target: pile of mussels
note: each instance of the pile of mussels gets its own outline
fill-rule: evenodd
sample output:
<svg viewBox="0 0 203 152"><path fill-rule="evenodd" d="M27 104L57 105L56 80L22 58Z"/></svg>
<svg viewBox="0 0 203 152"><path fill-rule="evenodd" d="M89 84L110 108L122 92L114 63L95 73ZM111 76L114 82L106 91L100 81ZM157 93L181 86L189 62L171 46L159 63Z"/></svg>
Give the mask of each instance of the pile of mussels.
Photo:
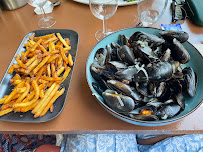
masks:
<svg viewBox="0 0 203 152"><path fill-rule="evenodd" d="M159 33L162 37L138 31L136 32L129 38L124 35L119 35L118 42L113 42L105 47L97 50L94 57L94 61L90 67L91 76L97 81L92 83L92 85L97 92L102 96L106 104L112 109L118 113L134 119L149 121L163 120L171 118L179 114L185 107L185 99L183 93L189 94L192 98L195 95L197 83L197 78L196 74L191 67L186 67L184 64L190 60L190 55L181 43L187 42L189 36L186 32L180 31L160 31Z"/></svg>

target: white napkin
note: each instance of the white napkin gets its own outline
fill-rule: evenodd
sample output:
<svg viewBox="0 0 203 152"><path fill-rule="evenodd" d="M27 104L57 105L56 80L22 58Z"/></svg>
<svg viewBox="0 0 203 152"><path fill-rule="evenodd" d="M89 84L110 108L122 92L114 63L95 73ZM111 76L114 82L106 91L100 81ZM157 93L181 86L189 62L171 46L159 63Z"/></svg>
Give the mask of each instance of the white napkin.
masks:
<svg viewBox="0 0 203 152"><path fill-rule="evenodd" d="M47 1L45 5L44 4L43 8L45 12L45 14L51 13L53 11L54 5L49 1ZM34 10L35 13L39 15L43 13L42 12L40 8L38 7L37 6Z"/></svg>

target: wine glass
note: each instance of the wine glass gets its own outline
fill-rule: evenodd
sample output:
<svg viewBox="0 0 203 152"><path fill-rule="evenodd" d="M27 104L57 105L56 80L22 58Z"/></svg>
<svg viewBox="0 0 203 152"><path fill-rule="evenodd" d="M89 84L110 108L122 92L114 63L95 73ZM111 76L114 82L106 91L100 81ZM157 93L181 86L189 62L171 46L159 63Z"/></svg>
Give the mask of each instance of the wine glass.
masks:
<svg viewBox="0 0 203 152"><path fill-rule="evenodd" d="M48 28L54 25L56 22L55 18L51 16L46 16L45 12L43 8L43 7L46 3L48 0L27 0L27 3L30 5L34 7L39 7L42 13L42 18L39 20L38 25L40 28Z"/></svg>
<svg viewBox="0 0 203 152"><path fill-rule="evenodd" d="M97 18L103 20L103 29L98 30L95 34L95 38L99 41L100 40L104 37L113 32L113 30L109 29L107 29L106 22L106 20L113 16L115 13L117 9L118 5L118 0L89 0L89 3L90 9L93 15Z"/></svg>
<svg viewBox="0 0 203 152"><path fill-rule="evenodd" d="M165 11L166 7L168 3L168 0L143 0L139 2L137 7L138 9L138 15L140 19L140 23L138 24L142 23L143 26L146 27L151 25L155 23L161 18Z"/></svg>

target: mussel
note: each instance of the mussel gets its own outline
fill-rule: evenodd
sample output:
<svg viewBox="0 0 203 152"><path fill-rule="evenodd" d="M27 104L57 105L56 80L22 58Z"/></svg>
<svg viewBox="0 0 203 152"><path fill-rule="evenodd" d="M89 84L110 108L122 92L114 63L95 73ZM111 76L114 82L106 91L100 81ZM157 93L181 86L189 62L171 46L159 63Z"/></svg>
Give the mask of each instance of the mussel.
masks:
<svg viewBox="0 0 203 152"><path fill-rule="evenodd" d="M170 41L171 41L175 38L182 43L186 42L187 41L189 37L188 33L183 31L178 31L173 30L169 31L160 31L159 33L165 40Z"/></svg>
<svg viewBox="0 0 203 152"><path fill-rule="evenodd" d="M160 81L167 80L171 78L173 73L175 73L177 68L179 65L179 63L177 62L173 62L171 63L163 61L165 62L158 61L160 62L149 63L151 64L146 67L145 68L146 72L145 72L142 70L139 71L136 77L136 81L144 81L148 80L153 81Z"/></svg>
<svg viewBox="0 0 203 152"><path fill-rule="evenodd" d="M173 104L168 104L159 109L156 114L160 119L166 119L171 118L179 113L179 112L181 108L181 107L177 104L171 103Z"/></svg>
<svg viewBox="0 0 203 152"><path fill-rule="evenodd" d="M144 32L138 31L139 32L135 32L129 39L129 43L130 43L132 47L136 46L136 42L139 40L145 42L147 42L149 47L153 48L151 49L157 49L155 48L163 44L165 41L164 39L158 37L158 36L150 34Z"/></svg>
<svg viewBox="0 0 203 152"><path fill-rule="evenodd" d="M197 76L196 74L191 67L187 67L182 70L184 71L182 71L185 77L186 87L187 85L187 93L192 97L195 95L197 86Z"/></svg>
<svg viewBox="0 0 203 152"><path fill-rule="evenodd" d="M174 38L173 41L173 43L170 48L171 50L171 54L172 58L176 61L178 61L183 64L187 63L190 59L190 56L186 49L184 47L178 40Z"/></svg>
<svg viewBox="0 0 203 152"><path fill-rule="evenodd" d="M102 95L104 99L106 104L111 108L117 112L129 112L133 110L135 106L134 100L130 97L125 95L118 94L116 91L110 90L106 90Z"/></svg>
<svg viewBox="0 0 203 152"><path fill-rule="evenodd" d="M134 99L135 100L141 100L141 95L135 92L133 92L130 86L119 81L113 80L108 80L107 83L108 86L119 93L125 94Z"/></svg>
<svg viewBox="0 0 203 152"><path fill-rule="evenodd" d="M127 63L129 65L133 65L135 62L135 58L133 52L127 45L124 45L120 47L117 51L118 51L118 55L119 59L125 63Z"/></svg>

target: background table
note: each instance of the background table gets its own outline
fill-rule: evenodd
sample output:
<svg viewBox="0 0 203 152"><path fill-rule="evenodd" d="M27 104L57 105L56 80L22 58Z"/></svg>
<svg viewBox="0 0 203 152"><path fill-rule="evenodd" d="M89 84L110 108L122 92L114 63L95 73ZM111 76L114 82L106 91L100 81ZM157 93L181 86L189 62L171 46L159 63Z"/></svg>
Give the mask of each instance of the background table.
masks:
<svg viewBox="0 0 203 152"><path fill-rule="evenodd" d="M157 127L146 127L133 125L122 121L116 118L103 109L97 102L94 96L92 96L86 80L85 66L88 55L93 47L97 42L94 36L95 32L102 27L102 21L94 17L90 11L89 6L68 0L64 0L59 7L54 8L52 15L56 18L56 23L51 29L71 29L77 31L79 35L79 44L77 58L66 104L64 109L60 115L55 119L49 122L44 123L34 124L4 122L0 122L0 133L34 133L48 134L65 133L63 134L72 133L137 133L159 134L161 133L168 134L179 133L177 134L190 133L203 133L203 119L202 114L203 106L199 107L195 112L180 121L170 125ZM37 23L41 16L34 14L34 8L28 5L26 7L11 11L3 11L0 16L0 70L0 78L1 80L15 52L24 36L29 32L40 29L38 28ZM137 13L137 5L130 5L132 6L119 7L114 16L107 21L108 27L114 30L131 27L135 27L138 22ZM189 41L195 44L203 42L203 27L199 27L195 25L187 19L182 25L183 30L188 32L190 36ZM160 28L160 23L171 23L170 3L169 2L167 10L162 18L156 26Z"/></svg>

